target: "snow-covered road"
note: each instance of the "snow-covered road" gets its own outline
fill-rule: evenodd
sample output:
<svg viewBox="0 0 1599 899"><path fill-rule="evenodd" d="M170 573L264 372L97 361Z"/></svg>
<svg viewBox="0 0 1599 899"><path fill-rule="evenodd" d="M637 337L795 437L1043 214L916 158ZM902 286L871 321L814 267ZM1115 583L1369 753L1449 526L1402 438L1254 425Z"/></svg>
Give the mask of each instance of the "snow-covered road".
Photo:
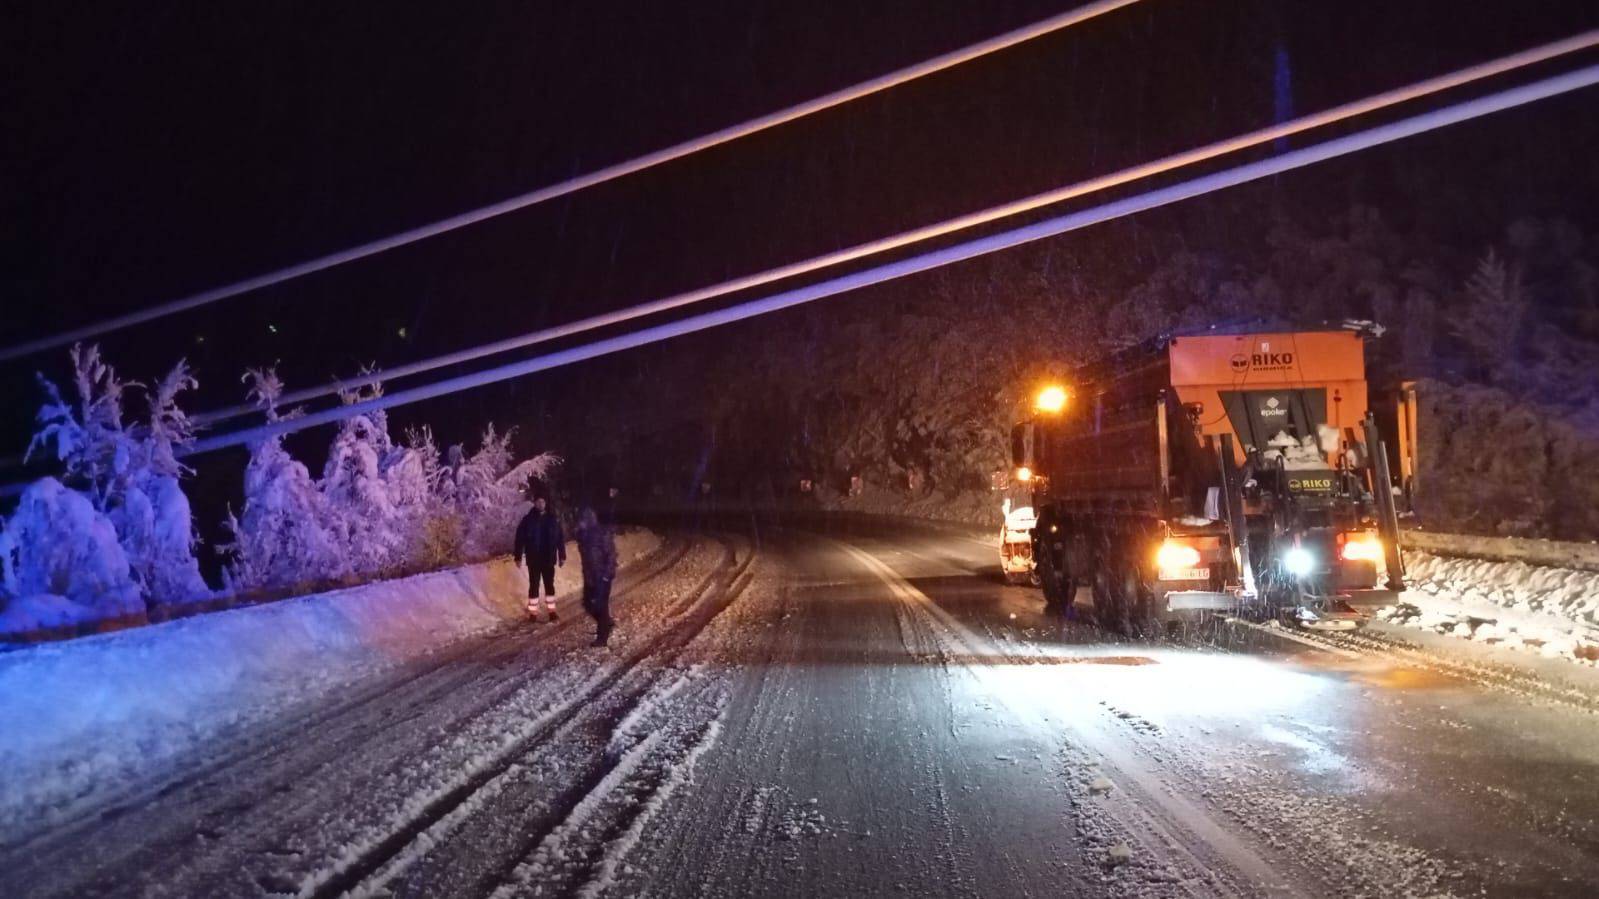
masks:
<svg viewBox="0 0 1599 899"><path fill-rule="evenodd" d="M590 650L588 622L572 607L557 625L523 625L463 642L348 696L347 701L217 748L183 780L154 785L135 800L0 848L0 895L742 896L747 895L1413 895L1595 892L1599 881L1599 700L1582 690L1404 644L1390 632L1290 639L1266 629L1223 624L1176 641L1129 641L1043 616L1037 592L1001 584L991 546L955 533L873 529L677 535L623 576L612 648Z"/></svg>

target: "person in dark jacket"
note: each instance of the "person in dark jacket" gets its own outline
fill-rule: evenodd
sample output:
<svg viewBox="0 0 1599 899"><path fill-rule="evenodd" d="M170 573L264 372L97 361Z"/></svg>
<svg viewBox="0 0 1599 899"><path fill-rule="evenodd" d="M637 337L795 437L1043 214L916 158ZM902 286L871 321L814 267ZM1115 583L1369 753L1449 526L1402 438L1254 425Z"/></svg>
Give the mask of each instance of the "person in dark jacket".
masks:
<svg viewBox="0 0 1599 899"><path fill-rule="evenodd" d="M586 506L582 511L574 534L581 560L584 583L583 590L583 602L585 610L596 621L597 631L593 646L605 646L614 627L614 622L609 611L610 594L617 568L616 546L611 529L601 524L594 509Z"/></svg>
<svg viewBox="0 0 1599 899"><path fill-rule="evenodd" d="M547 498L540 496L534 499L533 507L521 521L516 531L513 557L518 565L526 558L529 579L527 609L531 618L537 621L539 588L542 582L546 607L550 621L556 620L554 577L556 566L564 566L566 559L565 538L558 516L549 508Z"/></svg>

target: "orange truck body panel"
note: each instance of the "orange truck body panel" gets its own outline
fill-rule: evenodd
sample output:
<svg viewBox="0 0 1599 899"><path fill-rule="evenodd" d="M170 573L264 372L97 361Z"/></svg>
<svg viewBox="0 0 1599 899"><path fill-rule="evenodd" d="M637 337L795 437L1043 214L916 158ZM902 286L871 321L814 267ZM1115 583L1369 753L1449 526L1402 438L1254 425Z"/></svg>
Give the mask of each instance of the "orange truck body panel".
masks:
<svg viewBox="0 0 1599 899"><path fill-rule="evenodd" d="M1358 428L1368 409L1363 339L1353 331L1327 331L1262 334L1189 336L1173 338L1169 346L1172 385L1181 403L1197 409L1201 435L1235 434L1220 397L1221 391L1320 388L1327 390L1327 424L1349 435ZM1243 440L1235 441L1236 462L1244 459Z"/></svg>

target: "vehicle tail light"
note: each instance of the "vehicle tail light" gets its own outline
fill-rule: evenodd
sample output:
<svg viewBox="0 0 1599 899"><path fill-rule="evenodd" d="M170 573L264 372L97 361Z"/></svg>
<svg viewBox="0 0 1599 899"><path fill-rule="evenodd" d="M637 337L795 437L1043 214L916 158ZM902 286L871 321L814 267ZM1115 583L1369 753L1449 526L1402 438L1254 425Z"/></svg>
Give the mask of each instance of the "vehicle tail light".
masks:
<svg viewBox="0 0 1599 899"><path fill-rule="evenodd" d="M1161 549L1154 550L1154 566L1159 569L1162 581L1184 581L1193 575L1199 567L1199 550L1185 543L1168 539L1161 543Z"/></svg>
<svg viewBox="0 0 1599 899"><path fill-rule="evenodd" d="M1346 561L1361 561L1380 562L1384 557L1384 547L1379 537L1373 532L1355 532L1340 535L1340 557Z"/></svg>
<svg viewBox="0 0 1599 899"><path fill-rule="evenodd" d="M1177 571L1199 567L1201 560L1201 555L1198 549L1188 544L1167 538L1160 546L1156 555L1157 566L1162 572Z"/></svg>

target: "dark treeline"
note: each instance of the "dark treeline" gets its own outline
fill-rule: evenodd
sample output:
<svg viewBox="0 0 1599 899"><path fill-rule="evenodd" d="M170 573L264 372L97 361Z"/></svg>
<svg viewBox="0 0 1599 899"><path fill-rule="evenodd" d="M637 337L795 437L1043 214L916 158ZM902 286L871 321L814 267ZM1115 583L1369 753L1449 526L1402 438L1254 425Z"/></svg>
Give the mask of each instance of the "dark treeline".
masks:
<svg viewBox="0 0 1599 899"><path fill-rule="evenodd" d="M1403 203L1289 204L1278 186L1266 185L1166 213L1113 224L638 354L585 377L581 401L559 414L565 439L618 467L618 478L654 494L693 493L699 480L713 480L719 494L782 495L805 477L839 490L854 476L910 499L972 504L1005 462L1007 429L1032 385L1099 353L1161 333L1236 324L1284 327L1366 318L1388 329L1368 350L1374 387L1423 381L1422 515L1425 525L1466 531L1587 539L1599 534L1599 460L1599 237L1573 218L1544 210L1514 215L1515 203L1504 203L1497 226L1477 209L1473 223L1451 220L1454 194ZM597 406L621 412L603 419L587 413Z"/></svg>

